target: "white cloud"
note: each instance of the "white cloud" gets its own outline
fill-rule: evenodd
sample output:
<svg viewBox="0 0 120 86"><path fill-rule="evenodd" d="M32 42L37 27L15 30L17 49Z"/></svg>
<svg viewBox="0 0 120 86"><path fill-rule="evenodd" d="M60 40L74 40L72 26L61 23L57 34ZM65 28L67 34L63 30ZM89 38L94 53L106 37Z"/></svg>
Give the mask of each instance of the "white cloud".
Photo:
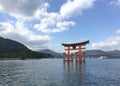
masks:
<svg viewBox="0 0 120 86"><path fill-rule="evenodd" d="M0 22L0 36L8 38L15 40L24 44L29 48L34 50L38 50L39 49L49 47L46 45L50 42L51 38L50 36L46 35L37 35L32 33L34 32L32 32L28 29L25 27L23 22L19 22L19 21L15 23L15 25L10 24L12 23L4 22Z"/></svg>
<svg viewBox="0 0 120 86"><path fill-rule="evenodd" d="M21 19L25 21L34 21L32 20L36 21L36 20L40 22L38 23L33 25L35 29L37 29L39 31L46 33L53 33L60 32L68 30L70 26L74 26L75 24L75 22L73 21L66 21L66 16L70 16L76 14L74 15L78 14L82 14L81 13L83 10L91 8L93 6L93 2L96 0L69 0L64 4L61 6L60 11L61 12L48 12L48 7L50 6L49 3L48 3L43 0L10 0L8 1L4 0L0 0L0 12L6 13L14 17L18 20L19 19Z"/></svg>
<svg viewBox="0 0 120 86"><path fill-rule="evenodd" d="M39 24L35 24L34 27L35 28L39 31L46 33L53 33L65 31L71 26L75 25L75 22L71 21L66 21L59 13L51 12L52 13L47 12L47 7L49 6L46 7L45 5L42 9L38 9L35 14L34 17L35 17L40 19L40 23Z"/></svg>
<svg viewBox="0 0 120 86"><path fill-rule="evenodd" d="M45 33L53 33L60 32L68 30L70 26L74 26L75 24L76 23L72 21L68 21L64 20L67 19L65 18L69 16L69 17L75 14L76 16L76 14L80 14L83 10L91 8L93 6L93 2L96 0L72 0L74 1L68 0L67 3L66 3L63 5L62 5L59 13L52 12L50 13L47 12L47 7L49 6L44 6L44 8L37 10L34 16L37 18L40 18L41 20L40 24L35 24L34 27L35 28L40 31L44 32Z"/></svg>
<svg viewBox="0 0 120 86"><path fill-rule="evenodd" d="M19 18L23 18L30 17L34 15L34 11L38 9L39 7L40 9L43 3L44 3L43 0L0 0L0 10L1 12L8 13L13 16Z"/></svg>
<svg viewBox="0 0 120 86"><path fill-rule="evenodd" d="M93 6L93 2L96 0L67 0L67 3L66 3L61 6L60 13L63 17L69 17L81 14L84 10L91 8Z"/></svg>
<svg viewBox="0 0 120 86"><path fill-rule="evenodd" d="M43 2L43 0L33 0L35 1L31 0L15 0L7 1L7 2L4 0L0 0L1 4L0 2L0 12L4 12L7 13L12 16L18 19L21 19L25 21L31 21L36 20L41 22L33 25L35 29L37 29L39 31L46 33L53 33L65 31L69 28L68 27L75 25L74 24L74 22L72 21L65 21L65 20L59 13L53 12L47 12L47 10L49 6L50 5L46 2ZM61 28L57 27L57 25L60 22L65 26ZM66 25L64 24L67 23ZM14 4L16 5L13 5Z"/></svg>
<svg viewBox="0 0 120 86"><path fill-rule="evenodd" d="M119 34L120 32L120 30L118 30L115 32Z"/></svg>
<svg viewBox="0 0 120 86"><path fill-rule="evenodd" d="M92 43L92 49L99 49L107 51L110 50L119 50L120 48L120 36L113 36L115 37L111 37L102 42L94 43Z"/></svg>
<svg viewBox="0 0 120 86"><path fill-rule="evenodd" d="M68 30L69 26L73 26L75 23L71 21L63 21L63 22L60 22L59 21L55 23L54 24L52 22L45 21L49 23L40 23L40 24L37 24L34 27L37 28L37 30L44 32L44 33L56 33L56 32L62 32L62 31L65 31ZM54 26L56 26L54 27ZM54 22L54 21L53 22ZM53 24L53 25L52 24ZM50 28L51 27L51 28Z"/></svg>
<svg viewBox="0 0 120 86"><path fill-rule="evenodd" d="M111 0L110 3L111 4L113 4L117 6L120 6L120 0Z"/></svg>

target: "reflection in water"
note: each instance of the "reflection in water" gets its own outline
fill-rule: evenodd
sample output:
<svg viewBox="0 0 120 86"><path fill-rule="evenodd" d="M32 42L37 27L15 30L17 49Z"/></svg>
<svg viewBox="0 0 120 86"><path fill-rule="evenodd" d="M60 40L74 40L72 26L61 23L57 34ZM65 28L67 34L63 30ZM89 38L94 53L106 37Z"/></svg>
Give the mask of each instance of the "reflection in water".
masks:
<svg viewBox="0 0 120 86"><path fill-rule="evenodd" d="M64 75L65 73L64 77L64 80L65 86L85 86L85 64L78 63L74 63L66 62L64 64L64 72L65 70Z"/></svg>

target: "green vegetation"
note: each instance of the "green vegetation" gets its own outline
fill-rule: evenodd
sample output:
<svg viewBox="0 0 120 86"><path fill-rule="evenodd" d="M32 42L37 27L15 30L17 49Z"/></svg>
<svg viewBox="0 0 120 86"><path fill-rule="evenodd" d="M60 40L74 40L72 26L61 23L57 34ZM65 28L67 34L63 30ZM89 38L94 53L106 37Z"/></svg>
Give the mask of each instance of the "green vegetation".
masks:
<svg viewBox="0 0 120 86"><path fill-rule="evenodd" d="M48 58L52 58L52 55L48 54L40 53L33 51L29 49L22 44L18 42L8 39L3 39L5 38L0 37L0 59L24 59L22 60L27 59L33 59Z"/></svg>
<svg viewBox="0 0 120 86"><path fill-rule="evenodd" d="M21 52L11 53L13 52L4 53L0 53L0 59L9 58L9 59L11 58L14 59L12 58L19 59L24 59L22 60L27 59L34 59L47 58L52 58L52 55L48 54L40 53L33 51L19 51Z"/></svg>

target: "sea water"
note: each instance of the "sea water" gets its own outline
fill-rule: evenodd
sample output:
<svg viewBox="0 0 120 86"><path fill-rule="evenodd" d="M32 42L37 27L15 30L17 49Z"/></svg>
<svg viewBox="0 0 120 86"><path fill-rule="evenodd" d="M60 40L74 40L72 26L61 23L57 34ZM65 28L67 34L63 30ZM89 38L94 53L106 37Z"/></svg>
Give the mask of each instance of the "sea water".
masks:
<svg viewBox="0 0 120 86"><path fill-rule="evenodd" d="M63 62L63 59L41 59L37 60L0 60L0 86L120 86L120 59L87 59L85 65L83 62L82 64L74 62L73 63L71 62Z"/></svg>

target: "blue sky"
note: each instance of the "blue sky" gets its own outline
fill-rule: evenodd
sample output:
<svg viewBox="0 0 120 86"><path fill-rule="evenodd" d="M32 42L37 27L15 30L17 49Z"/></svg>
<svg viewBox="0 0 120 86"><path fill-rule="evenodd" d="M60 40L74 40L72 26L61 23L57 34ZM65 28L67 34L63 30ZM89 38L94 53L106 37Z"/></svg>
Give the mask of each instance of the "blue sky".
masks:
<svg viewBox="0 0 120 86"><path fill-rule="evenodd" d="M20 42L27 46L29 48L33 50L37 50L44 49L48 48L59 52L63 52L63 48L60 43L82 42L80 41L90 40L90 44L88 46L87 44L87 49L91 49L112 50L119 50L120 48L120 0L0 0L0 36L5 38L9 38Z"/></svg>

